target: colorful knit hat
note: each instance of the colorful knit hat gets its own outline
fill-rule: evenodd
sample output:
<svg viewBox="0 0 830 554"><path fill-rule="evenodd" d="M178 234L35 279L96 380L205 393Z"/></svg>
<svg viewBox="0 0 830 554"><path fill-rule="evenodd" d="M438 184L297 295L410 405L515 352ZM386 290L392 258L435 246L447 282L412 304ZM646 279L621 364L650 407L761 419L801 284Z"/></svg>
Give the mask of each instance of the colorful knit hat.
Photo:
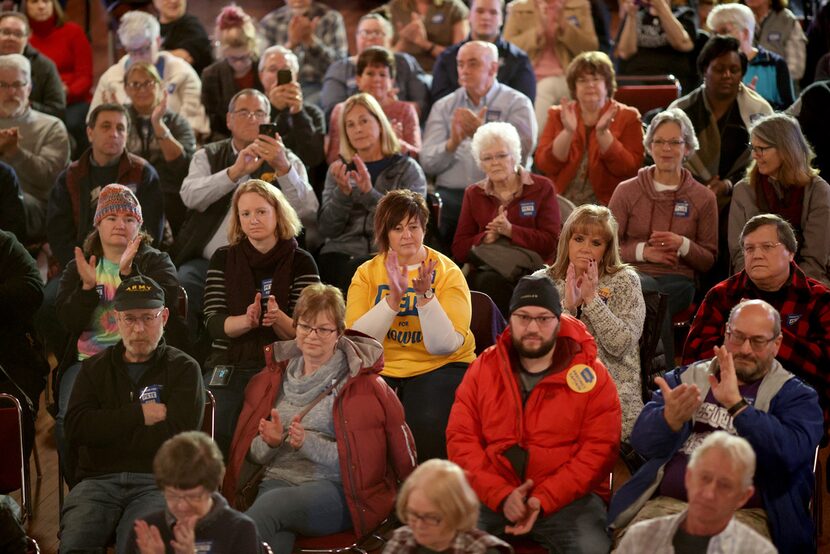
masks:
<svg viewBox="0 0 830 554"><path fill-rule="evenodd" d="M133 192L125 186L118 184L109 184L100 191L97 207L94 218L94 225L97 226L104 217L119 213L133 215L141 226L143 220L141 206Z"/></svg>

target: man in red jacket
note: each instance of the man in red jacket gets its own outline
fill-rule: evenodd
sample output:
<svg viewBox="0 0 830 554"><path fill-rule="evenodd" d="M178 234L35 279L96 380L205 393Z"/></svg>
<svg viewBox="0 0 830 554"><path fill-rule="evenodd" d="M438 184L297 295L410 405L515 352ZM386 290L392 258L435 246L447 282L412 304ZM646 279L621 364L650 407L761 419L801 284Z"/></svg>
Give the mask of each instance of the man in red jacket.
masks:
<svg viewBox="0 0 830 554"><path fill-rule="evenodd" d="M609 496L608 475L616 461L621 431L621 409L614 382L597 356L597 346L582 322L562 313L560 298L552 282L545 275L520 279L510 302L510 324L494 346L482 353L471 365L456 394L447 429L448 457L463 468L483 505L478 527L493 534L528 535L550 550L588 553L607 552L611 543L605 531L606 502Z"/></svg>

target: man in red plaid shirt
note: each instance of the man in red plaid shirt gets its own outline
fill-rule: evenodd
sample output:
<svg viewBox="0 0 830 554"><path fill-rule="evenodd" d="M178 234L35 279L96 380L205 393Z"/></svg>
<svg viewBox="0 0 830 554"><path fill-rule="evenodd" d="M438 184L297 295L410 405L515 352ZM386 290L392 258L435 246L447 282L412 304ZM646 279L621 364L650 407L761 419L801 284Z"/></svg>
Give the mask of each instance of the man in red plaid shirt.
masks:
<svg viewBox="0 0 830 554"><path fill-rule="evenodd" d="M763 299L779 311L781 317L783 340L777 358L784 367L813 386L818 393L823 409L826 430L830 419L830 290L818 281L807 277L793 259L798 246L793 229L787 221L774 214L761 214L750 219L743 228L740 241L746 260L745 269L713 287L706 295L697 312L686 340L683 356L683 364L713 357L713 346L720 344L730 309L742 299Z"/></svg>

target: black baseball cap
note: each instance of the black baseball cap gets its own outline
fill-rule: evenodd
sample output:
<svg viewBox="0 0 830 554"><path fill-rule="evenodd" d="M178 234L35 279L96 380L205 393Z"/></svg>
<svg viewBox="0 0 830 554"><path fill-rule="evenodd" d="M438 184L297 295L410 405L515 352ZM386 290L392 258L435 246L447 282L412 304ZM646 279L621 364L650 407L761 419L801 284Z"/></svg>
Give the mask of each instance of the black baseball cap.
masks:
<svg viewBox="0 0 830 554"><path fill-rule="evenodd" d="M121 282L117 289L114 299L114 307L116 311L122 311L134 309L150 309L163 307L165 302L165 295L164 291L157 282L150 278L142 275L139 275L129 278Z"/></svg>

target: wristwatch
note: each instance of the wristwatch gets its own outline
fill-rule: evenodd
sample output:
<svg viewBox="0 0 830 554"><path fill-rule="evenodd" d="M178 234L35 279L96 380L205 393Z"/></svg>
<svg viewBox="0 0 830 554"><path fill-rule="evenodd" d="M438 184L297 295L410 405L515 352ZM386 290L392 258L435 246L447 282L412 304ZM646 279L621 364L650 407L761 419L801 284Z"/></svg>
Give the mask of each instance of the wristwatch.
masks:
<svg viewBox="0 0 830 554"><path fill-rule="evenodd" d="M422 297L428 300L433 298L434 296L434 292L432 288L430 288L422 295Z"/></svg>
<svg viewBox="0 0 830 554"><path fill-rule="evenodd" d="M734 417L738 411L749 405L745 398L741 398L741 400L731 407L727 409L727 411L730 417Z"/></svg>

